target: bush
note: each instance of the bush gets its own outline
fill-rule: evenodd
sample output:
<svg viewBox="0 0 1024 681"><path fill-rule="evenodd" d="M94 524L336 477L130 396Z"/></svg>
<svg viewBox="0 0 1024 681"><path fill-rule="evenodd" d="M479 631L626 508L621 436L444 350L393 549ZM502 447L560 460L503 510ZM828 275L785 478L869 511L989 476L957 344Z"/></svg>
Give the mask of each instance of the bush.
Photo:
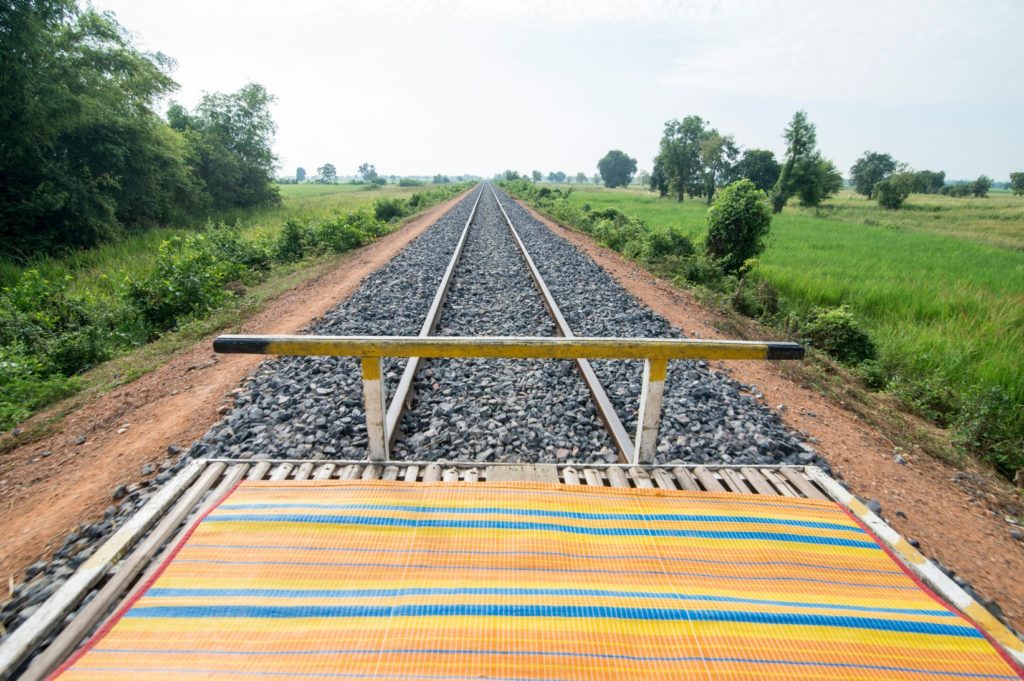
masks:
<svg viewBox="0 0 1024 681"><path fill-rule="evenodd" d="M955 424L955 439L958 445L990 462L1005 476L1010 477L1017 471L1024 469L1024 411L1001 386L976 387L965 396Z"/></svg>
<svg viewBox="0 0 1024 681"><path fill-rule="evenodd" d="M897 173L874 184L873 194L880 206L890 209L899 209L912 191L915 181L914 173Z"/></svg>
<svg viewBox="0 0 1024 681"><path fill-rule="evenodd" d="M399 198L391 197L377 199L374 204L374 212L376 219L384 222L388 222L406 216L406 205L405 201Z"/></svg>
<svg viewBox="0 0 1024 681"><path fill-rule="evenodd" d="M26 270L16 285L0 292L0 346L10 348L23 348L22 353L39 359L42 373L52 372L68 375L90 368L110 357L119 338L113 329L114 319L99 301L83 296L72 295L69 290L72 277L66 276L52 281L45 278L37 270Z"/></svg>
<svg viewBox="0 0 1024 681"><path fill-rule="evenodd" d="M35 410L70 394L77 388L76 378L69 378L49 370L41 360L8 347L0 347L0 428L5 430L29 417Z"/></svg>
<svg viewBox="0 0 1024 681"><path fill-rule="evenodd" d="M727 272L738 272L746 261L759 255L765 249L765 238L770 231L771 215L764 192L758 189L750 180L743 179L729 185L722 190L709 210L707 217L708 231L705 243L705 249L709 257L719 261Z"/></svg>
<svg viewBox="0 0 1024 681"><path fill-rule="evenodd" d="M695 251L691 241L684 233L669 227L660 229L656 228L650 228L645 232L646 237L642 254L643 259L649 261L655 261L670 257L688 257L693 255Z"/></svg>
<svg viewBox="0 0 1024 681"><path fill-rule="evenodd" d="M295 262L304 258L312 250L312 246L315 242L315 238L307 227L296 220L287 220L283 226L272 248L275 261L284 263Z"/></svg>
<svg viewBox="0 0 1024 681"><path fill-rule="evenodd" d="M811 345L820 349L841 362L853 365L876 358L876 350L866 331L861 328L849 307L844 305L836 308L815 310L802 325L800 332Z"/></svg>
<svg viewBox="0 0 1024 681"><path fill-rule="evenodd" d="M398 183L398 186L403 187L418 187L424 184L422 181L411 178L401 178Z"/></svg>
<svg viewBox="0 0 1024 681"><path fill-rule="evenodd" d="M226 283L239 279L245 270L243 265L219 259L204 234L182 238L177 236L160 244L154 269L141 280L126 282L125 297L144 319L153 334L175 328L181 319L209 311L220 304L232 294L223 287Z"/></svg>

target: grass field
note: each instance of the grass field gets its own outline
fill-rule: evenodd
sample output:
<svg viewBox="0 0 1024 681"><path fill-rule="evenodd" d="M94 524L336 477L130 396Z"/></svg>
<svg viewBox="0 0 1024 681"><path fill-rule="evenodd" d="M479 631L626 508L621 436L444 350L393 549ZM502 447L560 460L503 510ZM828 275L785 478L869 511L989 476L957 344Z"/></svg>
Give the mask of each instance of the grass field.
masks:
<svg viewBox="0 0 1024 681"><path fill-rule="evenodd" d="M789 207L774 218L768 249L760 259L760 271L778 290L788 308L804 312L817 306L850 305L869 331L879 350L882 369L910 405L940 421L995 386L1014 404L1007 414L1024 423L1024 359L1024 198L1002 193L984 199L913 195L904 210L890 212L847 190L818 210ZM674 225L699 242L703 238L706 207L699 199L679 204L641 190L577 187L569 200L595 209L613 207L655 225Z"/></svg>
<svg viewBox="0 0 1024 681"><path fill-rule="evenodd" d="M180 236L193 232L188 228L160 228L132 234L119 241L105 244L93 249L78 251L56 257L35 258L26 264L0 260L0 287L12 285L26 268L36 269L46 278L52 280L70 273L74 278L73 290L86 289L102 292L109 290L125 275L135 275L151 267L161 242L175 236ZM225 221L238 222L249 235L276 233L287 220L321 217L336 211L347 213L372 204L377 198L394 196L405 197L428 187L401 187L390 185L374 190L367 190L364 185L328 185L303 184L279 186L283 202L280 206L252 212L223 216Z"/></svg>

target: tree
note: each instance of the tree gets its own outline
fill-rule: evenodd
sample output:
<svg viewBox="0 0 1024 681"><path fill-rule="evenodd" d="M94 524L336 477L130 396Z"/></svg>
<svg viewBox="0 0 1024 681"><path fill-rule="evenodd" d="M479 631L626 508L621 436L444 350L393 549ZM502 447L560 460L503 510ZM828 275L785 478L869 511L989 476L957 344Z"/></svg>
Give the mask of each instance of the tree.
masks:
<svg viewBox="0 0 1024 681"><path fill-rule="evenodd" d="M549 182L557 183L564 183L566 179L566 174L561 171L554 171L549 173L547 178Z"/></svg>
<svg viewBox="0 0 1024 681"><path fill-rule="evenodd" d="M591 181L596 185L600 185L601 183L601 177L599 173L596 173L592 176Z"/></svg>
<svg viewBox="0 0 1024 681"><path fill-rule="evenodd" d="M318 168L317 171L321 182L327 184L334 184L337 180L337 174L335 166L330 163L326 163L325 165Z"/></svg>
<svg viewBox="0 0 1024 681"><path fill-rule="evenodd" d="M611 150L597 162L597 167L605 186L611 188L626 186L630 183L637 168L636 160L620 150Z"/></svg>
<svg viewBox="0 0 1024 681"><path fill-rule="evenodd" d="M451 182L450 177L440 174L436 174L432 179L432 184L447 184Z"/></svg>
<svg viewBox="0 0 1024 681"><path fill-rule="evenodd" d="M700 147L700 153L703 176L703 192L709 206L711 203L716 189L726 184L731 173L739 151L732 137L720 135L717 130L711 129L707 134Z"/></svg>
<svg viewBox="0 0 1024 681"><path fill-rule="evenodd" d="M719 262L726 271L735 273L740 271L746 261L762 253L765 247L765 239L769 233L772 217L767 204L767 196L748 179L741 179L723 188L707 213L708 232L705 242L705 249L709 257Z"/></svg>
<svg viewBox="0 0 1024 681"><path fill-rule="evenodd" d="M543 177L542 173L537 170L533 170L531 174L534 183L538 183L542 181Z"/></svg>
<svg viewBox="0 0 1024 681"><path fill-rule="evenodd" d="M671 192L678 201L683 201L687 193L693 194L701 190L703 183L703 169L701 159L701 146L707 134L705 122L700 116L686 116L682 121L674 119L666 122L655 163L655 170L652 184L656 179L658 184L653 186L663 196Z"/></svg>
<svg viewBox="0 0 1024 681"><path fill-rule="evenodd" d="M823 158L817 148L815 127L808 119L805 111L797 111L783 134L787 144L786 157L778 180L772 192L773 211L779 213L791 197L797 195L804 206L817 207L821 202L837 192L842 186L842 177L833 164Z"/></svg>
<svg viewBox="0 0 1024 681"><path fill-rule="evenodd" d="M374 165L367 163L363 163L358 167L357 171L364 181L373 183L379 176Z"/></svg>
<svg viewBox="0 0 1024 681"><path fill-rule="evenodd" d="M507 181L512 181L521 179L520 175L517 171L511 170L504 171L503 179ZM564 173L563 178L564 180Z"/></svg>
<svg viewBox="0 0 1024 681"><path fill-rule="evenodd" d="M915 173L903 172L892 174L876 183L872 191L873 195L877 198L879 205L885 208L896 210L900 208L905 200L913 191L916 179Z"/></svg>
<svg viewBox="0 0 1024 681"><path fill-rule="evenodd" d="M124 29L110 15L80 8L75 0L35 0L0 4L0 251L24 253L67 247L87 247L118 234L126 226L148 226L199 213L207 202L202 185L191 171L189 145L178 132L170 130L154 108L178 86L169 75L174 62L164 55L139 52Z"/></svg>
<svg viewBox="0 0 1024 681"><path fill-rule="evenodd" d="M640 170L637 176L637 180L636 180L639 185L644 187L649 186L651 180L651 176L649 172L645 170ZM599 180L599 176L595 176L595 180Z"/></svg>
<svg viewBox="0 0 1024 681"><path fill-rule="evenodd" d="M1024 195L1024 172L1012 172L1010 175L1010 187L1015 195Z"/></svg>
<svg viewBox="0 0 1024 681"><path fill-rule="evenodd" d="M758 189L766 192L770 191L777 181L781 171L781 166L776 159L772 151L759 149L749 149L744 151L742 157L734 166L732 172L732 179L746 178L751 180Z"/></svg>
<svg viewBox="0 0 1024 681"><path fill-rule="evenodd" d="M305 181L306 177L306 170L302 167L298 167L296 171L296 182L302 183L301 182Z"/></svg>
<svg viewBox="0 0 1024 681"><path fill-rule="evenodd" d="M196 162L194 167L206 186L214 209L222 210L277 203L281 200L272 181L272 173L277 161L272 148L276 126L270 113L270 106L275 100L260 83L249 83L236 92L205 94L192 112L173 104L167 115L171 126L184 132L191 143Z"/></svg>
<svg viewBox="0 0 1024 681"><path fill-rule="evenodd" d="M576 174L576 180L577 184L585 184L589 181L585 173L581 171Z"/></svg>
<svg viewBox="0 0 1024 681"><path fill-rule="evenodd" d="M662 198L668 195L668 183L660 155L655 160L649 180L649 187L651 191L657 191Z"/></svg>
<svg viewBox="0 0 1024 681"><path fill-rule="evenodd" d="M891 155L877 152L867 151L854 163L850 170L850 175L855 191L871 199L875 185L896 172L898 164Z"/></svg>
<svg viewBox="0 0 1024 681"><path fill-rule="evenodd" d="M985 175L980 175L970 186L971 194L976 197L981 198L987 197L988 192L992 185L992 179Z"/></svg>
<svg viewBox="0 0 1024 681"><path fill-rule="evenodd" d="M914 172L914 179L912 193L917 193L936 194L941 192L945 183L945 171L934 172L934 171L923 170Z"/></svg>

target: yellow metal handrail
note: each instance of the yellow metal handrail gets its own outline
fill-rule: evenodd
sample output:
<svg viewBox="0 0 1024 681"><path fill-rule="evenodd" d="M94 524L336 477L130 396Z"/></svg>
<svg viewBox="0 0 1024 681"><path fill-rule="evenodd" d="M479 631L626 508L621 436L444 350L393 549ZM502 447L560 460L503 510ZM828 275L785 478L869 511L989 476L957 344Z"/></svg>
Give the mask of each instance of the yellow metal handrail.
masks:
<svg viewBox="0 0 1024 681"><path fill-rule="evenodd" d="M579 337L513 337L349 336L223 335L214 340L214 351L220 353L338 356L359 357L361 362L368 442L368 459L372 461L388 461L390 439L385 419L386 407L382 379L381 358L388 357L542 359L583 359L644 360L643 388L641 392L636 439L633 451L633 463L653 463L668 360L779 360L802 359L805 351L799 344L787 342Z"/></svg>

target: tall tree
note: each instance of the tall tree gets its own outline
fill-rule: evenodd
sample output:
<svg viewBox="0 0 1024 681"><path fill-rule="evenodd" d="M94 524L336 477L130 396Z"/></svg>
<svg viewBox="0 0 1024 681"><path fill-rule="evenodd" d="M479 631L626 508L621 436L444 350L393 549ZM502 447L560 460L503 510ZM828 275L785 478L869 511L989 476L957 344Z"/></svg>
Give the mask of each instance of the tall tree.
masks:
<svg viewBox="0 0 1024 681"><path fill-rule="evenodd" d="M330 163L326 163L317 169L317 173L321 182L332 184L337 181L337 176L336 167Z"/></svg>
<svg viewBox="0 0 1024 681"><path fill-rule="evenodd" d="M741 158L732 169L731 179L750 179L758 189L766 192L770 191L777 181L781 171L781 166L776 159L772 151L759 149L746 149Z"/></svg>
<svg viewBox="0 0 1024 681"><path fill-rule="evenodd" d="M606 187L611 188L629 185L637 168L636 159L630 157L620 150L610 150L604 157L599 160L597 166L602 179Z"/></svg>
<svg viewBox="0 0 1024 681"><path fill-rule="evenodd" d="M542 181L543 177L541 172L537 170L533 170L531 174L532 179L534 183L538 183Z"/></svg>
<svg viewBox="0 0 1024 681"><path fill-rule="evenodd" d="M585 173L581 171L576 174L576 180L577 184L585 184L589 181Z"/></svg>
<svg viewBox="0 0 1024 681"><path fill-rule="evenodd" d="M686 117L681 121L674 119L666 122L655 163L655 171L659 184L655 187L660 191L664 188L664 194L672 193L678 201L683 201L687 193L692 194L702 191L704 178L701 157L701 146L707 134L705 121L699 116L692 115Z"/></svg>
<svg viewBox="0 0 1024 681"><path fill-rule="evenodd" d="M856 191L871 200L875 185L895 173L899 165L891 155L877 152L867 151L854 163L850 170L850 176Z"/></svg>
<svg viewBox="0 0 1024 681"><path fill-rule="evenodd" d="M709 206L712 202L716 189L726 184L732 172L739 150L731 136L723 136L713 129L708 131L700 147L700 154L703 176L703 192Z"/></svg>
<svg viewBox="0 0 1024 681"><path fill-rule="evenodd" d="M595 173L592 177L591 179L594 184L597 185L601 184L601 177L599 173Z"/></svg>
<svg viewBox="0 0 1024 681"><path fill-rule="evenodd" d="M986 197L992 185L992 179L985 175L981 175L974 181L970 185L971 194L976 197L982 198Z"/></svg>
<svg viewBox="0 0 1024 681"><path fill-rule="evenodd" d="M566 178L566 174L561 171L553 171L549 173L547 179L551 182L560 184L565 182Z"/></svg>
<svg viewBox="0 0 1024 681"><path fill-rule="evenodd" d="M659 192L659 197L664 198L668 193L668 182L665 173L663 161L660 155L655 159L649 179L649 190Z"/></svg>
<svg viewBox="0 0 1024 681"><path fill-rule="evenodd" d="M1012 172L1010 175L1010 187L1015 195L1024 195L1024 172Z"/></svg>
<svg viewBox="0 0 1024 681"><path fill-rule="evenodd" d="M38 0L0 3L0 250L21 253L63 247L87 247L114 235L125 225L147 225L175 218L202 205L202 188L189 171L189 149L181 136L169 130L155 112L155 105L177 87L168 74L173 62L162 54L139 52L124 29L110 15L79 8L74 0Z"/></svg>
<svg viewBox="0 0 1024 681"><path fill-rule="evenodd" d="M272 149L276 126L270 113L270 106L275 99L259 83L249 83L234 93L206 93L192 113L173 103L167 116L172 127L181 131L190 141L196 158L195 169L204 182L214 208L220 210L278 203L280 199L276 186L272 182L272 174L277 160Z"/></svg>
<svg viewBox="0 0 1024 681"><path fill-rule="evenodd" d="M302 167L298 167L296 171L296 182L300 183L305 181L306 177L306 170Z"/></svg>
<svg viewBox="0 0 1024 681"><path fill-rule="evenodd" d="M364 163L359 166L357 171L364 181L373 182L379 178L378 174L374 165L368 163Z"/></svg>
<svg viewBox="0 0 1024 681"><path fill-rule="evenodd" d="M784 165L772 194L773 211L779 213L791 197L795 195L799 197L802 205L816 207L824 200L838 191L842 185L842 178L832 162L824 159L817 149L816 128L808 119L805 111L797 111L784 133L787 149Z"/></svg>

